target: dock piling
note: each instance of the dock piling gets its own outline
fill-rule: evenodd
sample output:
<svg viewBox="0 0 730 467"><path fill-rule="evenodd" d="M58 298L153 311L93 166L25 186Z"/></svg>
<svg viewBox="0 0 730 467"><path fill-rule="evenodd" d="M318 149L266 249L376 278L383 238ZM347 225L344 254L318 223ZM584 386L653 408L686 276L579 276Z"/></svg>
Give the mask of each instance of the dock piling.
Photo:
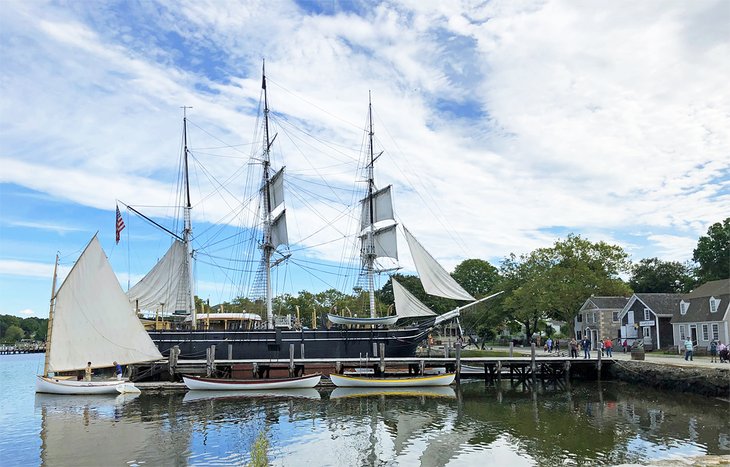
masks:
<svg viewBox="0 0 730 467"><path fill-rule="evenodd" d="M289 375L292 376L294 375L295 369L294 361L295 347L293 343L289 345Z"/></svg>
<svg viewBox="0 0 730 467"><path fill-rule="evenodd" d="M381 373L385 373L385 346L384 342L379 344L380 360L380 371Z"/></svg>

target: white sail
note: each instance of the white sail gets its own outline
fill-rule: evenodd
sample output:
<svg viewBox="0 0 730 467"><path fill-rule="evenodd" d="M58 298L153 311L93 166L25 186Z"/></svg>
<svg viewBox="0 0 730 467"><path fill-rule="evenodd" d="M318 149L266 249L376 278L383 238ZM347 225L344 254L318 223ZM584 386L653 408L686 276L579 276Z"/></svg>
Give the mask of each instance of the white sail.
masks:
<svg viewBox="0 0 730 467"><path fill-rule="evenodd" d="M179 310L190 311L189 298L190 293L189 288L190 276L187 270L187 251L184 243L179 241L175 240L161 260L135 285L126 293L133 308L138 306L142 310L157 311L157 310L173 312Z"/></svg>
<svg viewBox="0 0 730 467"><path fill-rule="evenodd" d="M394 220L392 197L391 190L391 185L390 185L372 194L373 206L373 215L372 224L387 220ZM369 208L370 209L369 197L367 197L361 201L361 230L366 229L370 224L369 220L370 216Z"/></svg>
<svg viewBox="0 0 730 467"><path fill-rule="evenodd" d="M432 311L399 283L393 278L391 278L395 302L396 314L399 318L404 318L430 316L434 316L437 314Z"/></svg>
<svg viewBox="0 0 730 467"><path fill-rule="evenodd" d="M273 221L271 227L271 245L275 248L283 244L288 244L288 234L286 220L286 212L284 209Z"/></svg>
<svg viewBox="0 0 730 467"><path fill-rule="evenodd" d="M49 371L54 372L84 369L90 360L93 367L110 367L116 360L120 365L160 359L161 355L132 309L95 235L75 264L56 294L49 363Z"/></svg>
<svg viewBox="0 0 730 467"><path fill-rule="evenodd" d="M392 225L384 228L379 229L374 232L374 252L377 257L386 257L396 259L398 259L397 246L396 225ZM363 251L367 248L367 234L360 235Z"/></svg>
<svg viewBox="0 0 730 467"><path fill-rule="evenodd" d="M405 236L420 279L425 290L428 294L458 300L472 301L476 299L462 288L450 275L423 247L404 226Z"/></svg>
<svg viewBox="0 0 730 467"><path fill-rule="evenodd" d="M273 211L280 205L284 202L284 186L283 188L284 175L283 177L284 168L282 168L270 179L268 184L269 192L269 196L271 211Z"/></svg>

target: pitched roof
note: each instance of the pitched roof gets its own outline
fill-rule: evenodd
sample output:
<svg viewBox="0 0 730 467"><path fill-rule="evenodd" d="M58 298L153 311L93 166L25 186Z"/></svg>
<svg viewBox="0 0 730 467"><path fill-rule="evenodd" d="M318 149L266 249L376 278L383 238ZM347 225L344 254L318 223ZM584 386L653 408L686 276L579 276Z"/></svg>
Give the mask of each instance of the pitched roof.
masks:
<svg viewBox="0 0 730 467"><path fill-rule="evenodd" d="M629 299L626 297L618 297L615 296L611 297L591 297L587 300L582 309L586 309L587 306L591 301L596 309L621 309L625 306Z"/></svg>
<svg viewBox="0 0 730 467"><path fill-rule="evenodd" d="M691 293L686 294L686 298L689 299L701 297L708 297L712 296L716 297L723 295L730 294L730 279L723 279L705 283L695 289Z"/></svg>
<svg viewBox="0 0 730 467"><path fill-rule="evenodd" d="M679 304L682 298L682 294L670 293L639 293L634 295L656 314L663 315L672 315L676 313L678 314Z"/></svg>
<svg viewBox="0 0 730 467"><path fill-rule="evenodd" d="M683 296L683 301L689 304L686 314L682 316L678 311L674 316L672 322L703 322L722 321L730 303L730 279L723 280L713 281L703 284L691 292ZM710 296L720 300L716 313L710 313L710 304L709 302Z"/></svg>

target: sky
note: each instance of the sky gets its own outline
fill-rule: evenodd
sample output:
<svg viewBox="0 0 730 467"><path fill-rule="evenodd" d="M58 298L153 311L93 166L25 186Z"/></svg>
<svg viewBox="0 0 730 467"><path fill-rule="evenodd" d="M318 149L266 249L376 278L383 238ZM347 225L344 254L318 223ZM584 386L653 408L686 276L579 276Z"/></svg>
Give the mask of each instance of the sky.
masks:
<svg viewBox="0 0 730 467"><path fill-rule="evenodd" d="M316 259L333 268L344 260L343 248L335 242L353 222L343 212L362 182L355 181L366 128L369 91L372 97L376 154L383 151L376 165L377 186L393 185L397 217L449 270L466 258L482 258L497 266L503 257L546 247L571 233L622 246L635 262L650 257L683 262L689 260L699 237L730 213L730 4L724 1L531 1L449 2L427 1L113 1L85 2L5 0L0 18L0 271L0 314L47 317L55 253L60 252L62 277L96 231L124 288L137 281L163 253L170 240L122 207L127 225L120 245L115 245L114 217L117 200L135 206L171 228L179 173L183 105L188 108L194 231L202 244L247 223L240 207L261 142L259 111L262 63L265 58L272 123L274 168L286 166L289 187L300 190L286 201L291 253L301 261ZM241 292L232 267L214 269L210 257L196 269L196 293L216 304ZM337 278L292 272L283 280L295 291L348 286ZM325 218L336 233L323 234ZM402 255L404 272L412 270L409 259Z"/></svg>

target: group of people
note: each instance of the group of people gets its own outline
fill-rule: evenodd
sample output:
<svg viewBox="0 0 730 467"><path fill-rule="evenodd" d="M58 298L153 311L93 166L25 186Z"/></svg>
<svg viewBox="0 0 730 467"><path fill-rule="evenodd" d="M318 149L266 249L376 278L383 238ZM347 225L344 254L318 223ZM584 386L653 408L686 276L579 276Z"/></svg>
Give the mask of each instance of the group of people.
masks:
<svg viewBox="0 0 730 467"><path fill-rule="evenodd" d="M730 348L718 340L713 340L710 344L710 349L711 363L716 363L719 356L719 363L728 363L730 360Z"/></svg>
<svg viewBox="0 0 730 467"><path fill-rule="evenodd" d="M84 371L84 381L91 381L93 373L92 365L91 362L87 362L87 365ZM117 380L121 380L123 372L120 364L116 361L114 361L113 364L115 368L115 375Z"/></svg>
<svg viewBox="0 0 730 467"><path fill-rule="evenodd" d="M545 343L544 348L546 352L550 353L554 350L557 352L561 351L560 350L560 340L558 339L554 340L554 341L549 337Z"/></svg>
<svg viewBox="0 0 730 467"><path fill-rule="evenodd" d="M572 338L569 344L571 358L578 358L578 352L579 348L583 350L584 355L584 359L590 358L591 346L591 341L586 335L582 340L578 341L574 338Z"/></svg>

